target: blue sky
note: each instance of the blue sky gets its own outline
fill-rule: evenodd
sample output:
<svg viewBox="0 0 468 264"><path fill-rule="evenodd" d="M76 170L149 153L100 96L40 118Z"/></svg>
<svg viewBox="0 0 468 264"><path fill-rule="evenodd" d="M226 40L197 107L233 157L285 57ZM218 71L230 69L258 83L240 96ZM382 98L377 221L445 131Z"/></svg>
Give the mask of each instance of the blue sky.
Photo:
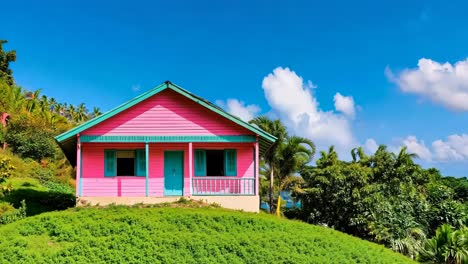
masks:
<svg viewBox="0 0 468 264"><path fill-rule="evenodd" d="M42 89L43 93L58 100L78 104L84 101L90 109L95 105L106 111L167 79L245 118L262 113L282 118L292 133L310 137L323 149L333 143L345 158L352 147L362 145L371 152L376 144L385 144L394 150L404 145L421 156L418 162L426 166L438 167L445 175L468 176L468 67L468 18L465 14L468 3L435 1L310 1L101 1L8 1L2 3L2 26L0 38L10 40L5 49L17 49L17 62L12 65L17 83L25 89Z"/></svg>

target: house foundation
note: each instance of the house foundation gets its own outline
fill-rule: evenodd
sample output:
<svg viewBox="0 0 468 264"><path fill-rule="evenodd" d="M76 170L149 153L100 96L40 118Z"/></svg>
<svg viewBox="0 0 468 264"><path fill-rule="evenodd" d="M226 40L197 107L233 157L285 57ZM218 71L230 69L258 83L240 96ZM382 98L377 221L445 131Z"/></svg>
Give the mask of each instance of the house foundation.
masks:
<svg viewBox="0 0 468 264"><path fill-rule="evenodd" d="M89 205L94 206L99 205L103 206L112 204L119 205L151 204L167 203L175 202L184 196L174 196L170 197L77 197L77 206L84 206ZM183 197L185 198L199 201L200 200L207 203L215 203L224 208L236 210L242 210L248 212L252 212L259 213L259 202L260 204L259 196L254 195L252 196L237 196L234 198L231 196L193 196Z"/></svg>

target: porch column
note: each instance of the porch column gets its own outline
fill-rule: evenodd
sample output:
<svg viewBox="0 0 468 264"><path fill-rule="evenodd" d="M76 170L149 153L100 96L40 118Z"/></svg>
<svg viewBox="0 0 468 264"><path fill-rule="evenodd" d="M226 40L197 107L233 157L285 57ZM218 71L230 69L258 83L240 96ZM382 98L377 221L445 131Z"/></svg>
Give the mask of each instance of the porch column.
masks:
<svg viewBox="0 0 468 264"><path fill-rule="evenodd" d="M189 194L192 195L192 186L193 168L193 146L192 142L189 142L189 151L188 149L189 159L188 157L189 161L189 178L190 184L189 182L190 189Z"/></svg>
<svg viewBox="0 0 468 264"><path fill-rule="evenodd" d="M149 195L149 143L147 142L145 142L145 155L146 163L145 171L146 169L145 176L146 174L145 181L145 188L147 198Z"/></svg>
<svg viewBox="0 0 468 264"><path fill-rule="evenodd" d="M259 187L259 166L260 162L259 149L258 136L257 134L257 139L255 143L255 180L255 195L259 195L259 191L258 193Z"/></svg>
<svg viewBox="0 0 468 264"><path fill-rule="evenodd" d="M81 153L81 147L80 134L77 134L77 148L76 167L76 188L75 192L76 196L81 196L82 185L81 174L81 169L82 167L81 162L82 164L81 158L82 154Z"/></svg>

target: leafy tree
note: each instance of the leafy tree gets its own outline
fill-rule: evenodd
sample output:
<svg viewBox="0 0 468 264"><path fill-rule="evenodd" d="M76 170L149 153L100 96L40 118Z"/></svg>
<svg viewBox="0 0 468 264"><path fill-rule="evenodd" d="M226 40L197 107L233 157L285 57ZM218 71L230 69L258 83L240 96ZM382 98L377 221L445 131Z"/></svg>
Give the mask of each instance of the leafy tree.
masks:
<svg viewBox="0 0 468 264"><path fill-rule="evenodd" d="M438 182L433 182L429 184L427 191L428 195L427 199L430 204L430 209L428 213L428 229L430 234L433 235L434 234L434 230L443 224L448 224L457 228L468 223L466 221L468 218L468 207L454 199L454 190Z"/></svg>
<svg viewBox="0 0 468 264"><path fill-rule="evenodd" d="M454 194L452 189L442 184L440 173L434 169L424 170L412 160L418 157L408 152L406 148L402 148L397 154L388 151L385 146L380 146L373 155L367 156L361 148L351 150L352 161L348 162L339 160L338 155L332 146L326 151L321 152L315 166L306 166L300 171L304 181L300 188L296 188L294 192L301 200L302 206L298 216L307 222L329 226L341 231L366 239L384 244L393 249L414 258L418 253L417 248L422 245L426 234L430 235L434 233L436 228L445 223L459 227L467 222L468 207L462 203L454 199Z"/></svg>
<svg viewBox="0 0 468 264"><path fill-rule="evenodd" d="M468 203L468 178L464 177L457 178L453 177L444 177L440 179L441 183L450 188L454 191L453 196L454 199L463 203Z"/></svg>
<svg viewBox="0 0 468 264"><path fill-rule="evenodd" d="M320 158L316 161L317 167L307 167L302 170L301 174L305 182L304 188L300 191L296 191L296 195L301 199L303 211L302 216L307 222L318 224L323 224L354 235L363 234L358 230L366 229L359 216L364 214L365 206L362 199L368 196L369 189L364 188L367 186L371 171L357 162L350 164L340 161L334 147L330 147L328 152L321 151Z"/></svg>
<svg viewBox="0 0 468 264"><path fill-rule="evenodd" d="M4 51L3 46L3 44L5 44L9 41L5 40L0 40L0 79L1 79L5 80L8 85L14 85L14 80L12 75L12 71L9 66L10 63L16 61L16 52L15 50L9 51Z"/></svg>

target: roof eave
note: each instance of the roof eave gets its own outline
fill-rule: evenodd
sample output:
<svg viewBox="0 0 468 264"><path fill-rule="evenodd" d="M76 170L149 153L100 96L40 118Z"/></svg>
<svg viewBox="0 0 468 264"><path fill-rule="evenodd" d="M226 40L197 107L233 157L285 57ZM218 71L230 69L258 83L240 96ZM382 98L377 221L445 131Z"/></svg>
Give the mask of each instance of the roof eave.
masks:
<svg viewBox="0 0 468 264"><path fill-rule="evenodd" d="M55 137L55 139L71 163L73 164L73 160L76 160L76 153L72 154L69 145L71 142L76 147L76 135L85 130L106 120L119 113L168 88L184 96L218 114L243 127L257 135L264 140L259 140L260 152L266 151L277 139L277 138L270 134L242 120L235 116L228 113L202 98L193 94L178 86L168 81L167 81L134 98L129 101L118 106L107 112L61 134Z"/></svg>

